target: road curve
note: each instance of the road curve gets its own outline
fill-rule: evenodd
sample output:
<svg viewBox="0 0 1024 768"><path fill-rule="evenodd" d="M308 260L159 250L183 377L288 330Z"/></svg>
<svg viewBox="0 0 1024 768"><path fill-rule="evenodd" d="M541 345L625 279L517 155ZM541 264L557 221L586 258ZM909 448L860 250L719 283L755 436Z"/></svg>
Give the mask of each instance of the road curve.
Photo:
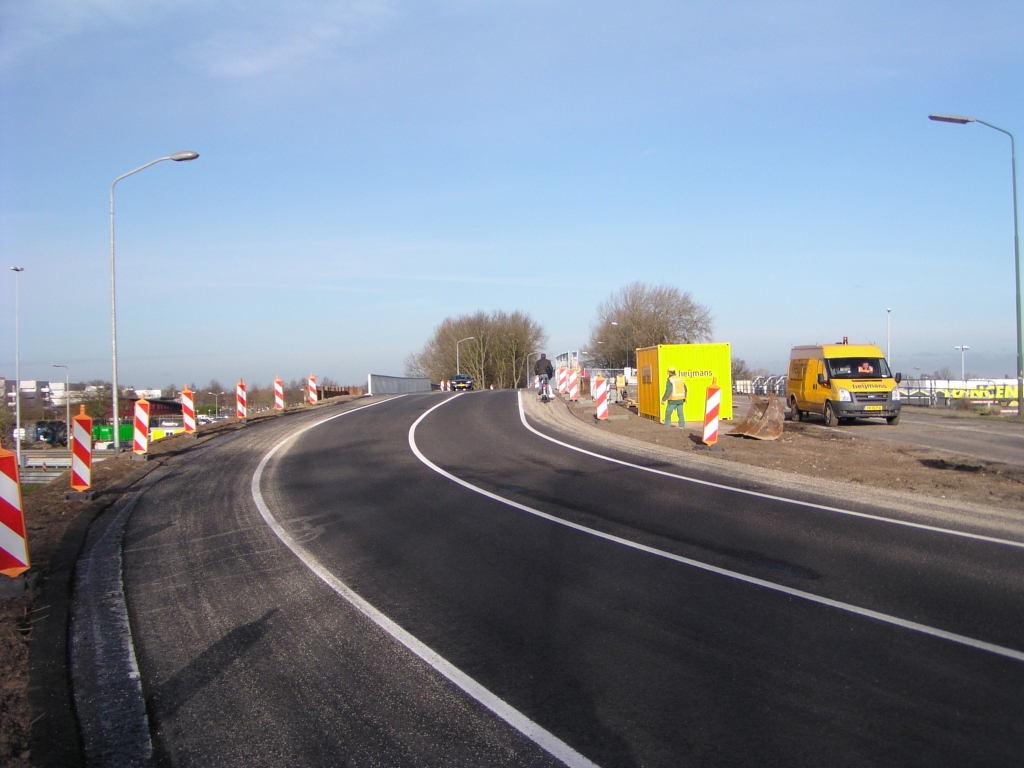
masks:
<svg viewBox="0 0 1024 768"><path fill-rule="evenodd" d="M435 394L399 398L313 426L265 460L269 451L316 417L260 427L179 466L137 501L123 546L127 600L157 756L169 764L270 765L552 765L559 744L597 765L1016 765L1023 745L1024 663L987 647L1019 653L1024 550L1016 546L890 524L666 477L569 450L524 427L514 392L484 392L455 397ZM340 584L541 733L533 740L408 650L336 590ZM318 576L275 533L257 508L260 498L286 539L336 585ZM905 620L901 627L828 602ZM913 629L917 625L978 642L975 646ZM254 500L251 481L262 461L264 467Z"/></svg>

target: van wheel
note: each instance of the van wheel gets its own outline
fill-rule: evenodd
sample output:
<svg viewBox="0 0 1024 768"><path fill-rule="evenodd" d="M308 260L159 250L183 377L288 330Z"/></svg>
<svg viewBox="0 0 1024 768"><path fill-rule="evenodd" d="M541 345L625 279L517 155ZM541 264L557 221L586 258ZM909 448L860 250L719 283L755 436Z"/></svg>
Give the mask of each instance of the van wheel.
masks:
<svg viewBox="0 0 1024 768"><path fill-rule="evenodd" d="M824 419L827 426L832 427L837 427L839 423L839 419L836 415L832 405L830 402L826 402L823 413Z"/></svg>
<svg viewBox="0 0 1024 768"><path fill-rule="evenodd" d="M795 398L792 398L790 405L791 417L791 421L796 422L800 422L803 415L799 409Z"/></svg>
<svg viewBox="0 0 1024 768"><path fill-rule="evenodd" d="M900 414L898 413L894 416L886 417L886 421L888 425L895 425L899 424L900 420Z"/></svg>

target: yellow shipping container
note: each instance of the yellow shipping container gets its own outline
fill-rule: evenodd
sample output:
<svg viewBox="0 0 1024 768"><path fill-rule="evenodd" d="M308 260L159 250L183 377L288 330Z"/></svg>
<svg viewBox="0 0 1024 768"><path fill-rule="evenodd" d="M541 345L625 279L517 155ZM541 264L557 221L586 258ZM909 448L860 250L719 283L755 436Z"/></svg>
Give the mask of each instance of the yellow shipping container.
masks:
<svg viewBox="0 0 1024 768"><path fill-rule="evenodd" d="M668 368L674 368L686 379L688 396L684 411L686 422L703 422L707 388L714 382L721 390L720 419L732 419L731 347L729 343L708 344L688 344L662 345L637 349L638 411L641 416L661 422L664 417L666 406L661 400L666 385Z"/></svg>

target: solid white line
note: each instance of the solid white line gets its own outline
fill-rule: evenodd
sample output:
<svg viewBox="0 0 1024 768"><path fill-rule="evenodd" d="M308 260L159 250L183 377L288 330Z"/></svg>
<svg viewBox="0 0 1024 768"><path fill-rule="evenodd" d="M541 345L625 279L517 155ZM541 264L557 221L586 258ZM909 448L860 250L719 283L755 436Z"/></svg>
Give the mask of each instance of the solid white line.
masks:
<svg viewBox="0 0 1024 768"><path fill-rule="evenodd" d="M529 424L526 419L521 392L519 398L519 412L522 423L530 431L546 440L580 453L613 463L681 481L705 486L736 493L839 514L871 520L883 523L914 528L927 531L1024 549L1024 542L993 537L956 530L858 512L740 488L672 473L614 458L578 447L546 435Z"/></svg>
<svg viewBox="0 0 1024 768"><path fill-rule="evenodd" d="M278 522L263 499L260 488L262 473L273 456L285 445L307 431L328 421L380 403L373 403L334 416L306 427L278 443L263 457L251 481L252 496L264 520L282 542L306 566L340 596L419 658L472 698L547 752L572 768L599 768L596 764L581 755L569 746L467 675L408 632L362 598L321 564L290 535Z"/></svg>
<svg viewBox="0 0 1024 768"><path fill-rule="evenodd" d="M979 640L908 620L806 592L715 566L642 544L575 523L511 500L471 484L440 468L424 456L415 443L415 431L418 425L433 411L451 401L443 401L424 412L412 425L409 432L410 447L419 460L439 474L468 489L509 506L569 528L633 549L743 582L878 621L1020 661L1024 662L1024 652Z"/></svg>

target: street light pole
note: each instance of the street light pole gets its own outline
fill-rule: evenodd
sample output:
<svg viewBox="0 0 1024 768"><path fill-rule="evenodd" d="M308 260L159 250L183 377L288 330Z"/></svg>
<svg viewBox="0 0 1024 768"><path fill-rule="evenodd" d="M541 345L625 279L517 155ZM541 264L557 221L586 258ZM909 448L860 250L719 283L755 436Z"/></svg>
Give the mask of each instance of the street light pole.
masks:
<svg viewBox="0 0 1024 768"><path fill-rule="evenodd" d="M25 269L21 267L10 267L15 274L15 365L16 425L16 460L19 470L22 468L22 444L20 394L20 332L19 325L20 319L19 290L20 274Z"/></svg>
<svg viewBox="0 0 1024 768"><path fill-rule="evenodd" d="M890 369L892 368L891 353L891 308L887 308L887 340L886 359Z"/></svg>
<svg viewBox="0 0 1024 768"><path fill-rule="evenodd" d="M66 443L69 450L71 446L71 441L72 427L70 422L69 375L69 369L67 365L54 364L50 364L54 367L64 368L66 373L66 383L64 396L66 408Z"/></svg>
<svg viewBox="0 0 1024 768"><path fill-rule="evenodd" d="M219 396L225 394L224 392L217 393L213 392L207 392L215 397L215 416L219 416L219 399L218 401Z"/></svg>
<svg viewBox="0 0 1024 768"><path fill-rule="evenodd" d="M628 330L628 326L623 326L624 339L626 348L626 367L630 367L630 350ZM619 322L613 320L610 324L617 327L619 326Z"/></svg>
<svg viewBox="0 0 1024 768"><path fill-rule="evenodd" d="M1022 326L1020 268L1019 235L1017 189L1015 155L1015 140L1013 134L1006 130L985 121L971 117L931 114L928 118L934 121L962 124L974 122L987 126L1008 136L1011 143L1011 167L1014 231L1015 276L1016 310L1017 366L1017 420L1024 420L1024 340L1022 340Z"/></svg>
<svg viewBox="0 0 1024 768"><path fill-rule="evenodd" d="M155 159L116 178L110 186L110 265L111 311L112 375L112 412L114 447L115 453L119 452L120 443L119 436L119 406L116 323L115 257L115 186L119 181L162 161L169 160L180 162L193 160L199 157L198 153L190 151L184 151Z"/></svg>
<svg viewBox="0 0 1024 768"><path fill-rule="evenodd" d="M476 337L467 337L456 342L457 364L457 375L461 373L460 367L459 346L462 342L474 339Z"/></svg>
<svg viewBox="0 0 1024 768"><path fill-rule="evenodd" d="M961 360L962 364L961 369L961 381L966 381L965 374L965 368L964 355L966 351L970 349L970 347L965 345L963 346L955 346L954 350L961 352Z"/></svg>

